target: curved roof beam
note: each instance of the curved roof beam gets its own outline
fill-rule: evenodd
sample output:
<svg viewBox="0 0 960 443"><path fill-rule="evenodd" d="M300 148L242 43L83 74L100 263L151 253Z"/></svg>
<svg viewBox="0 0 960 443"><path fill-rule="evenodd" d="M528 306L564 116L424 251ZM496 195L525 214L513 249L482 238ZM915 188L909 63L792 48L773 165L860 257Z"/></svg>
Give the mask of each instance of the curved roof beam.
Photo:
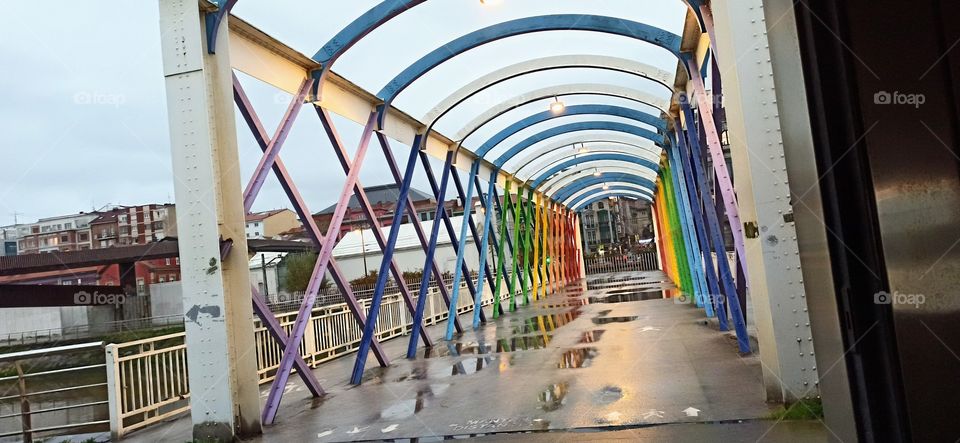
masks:
<svg viewBox="0 0 960 443"><path fill-rule="evenodd" d="M637 110L620 106L587 104L570 106L566 107L562 112L558 113L548 110L526 117L501 130L474 151L477 156L482 158L501 143L510 137L532 126L557 118L581 115L600 115L625 118L649 125L657 129L660 134L666 133L667 125L665 120ZM651 140L663 139L663 135L660 135ZM464 140L462 138L458 143L462 145ZM471 133L465 137L470 137Z"/></svg>
<svg viewBox="0 0 960 443"><path fill-rule="evenodd" d="M564 201L577 192L590 186L598 184L619 182L635 184L650 189L651 191L656 189L656 184L652 181L646 178L637 175L637 174L622 173L615 177L597 177L589 176L579 178L555 190L552 194L546 192L554 201Z"/></svg>
<svg viewBox="0 0 960 443"><path fill-rule="evenodd" d="M621 197L625 196L636 197L652 203L654 198L645 195L633 193L629 191L604 191L592 197L581 203L576 207L570 207L574 212L578 212L588 205L603 199L611 197Z"/></svg>
<svg viewBox="0 0 960 443"><path fill-rule="evenodd" d="M539 89L517 96L493 106L487 111L474 119L455 134L454 140L463 140L478 129L498 117L514 109L543 99L574 95L595 95L621 98L644 104L657 109L669 116L669 101L635 89L613 85L599 84L579 83L553 86Z"/></svg>
<svg viewBox="0 0 960 443"><path fill-rule="evenodd" d="M568 207L574 207L576 203L580 203L587 198L598 192L610 190L632 191L638 193L646 194L649 198L654 198L654 193L650 190L639 186L626 183L608 183L607 189L604 189L604 185L597 185L591 186L572 195L561 203L562 204Z"/></svg>
<svg viewBox="0 0 960 443"><path fill-rule="evenodd" d="M665 143L663 136L652 131L636 126L618 122L604 121L587 121L566 124L550 128L527 138L509 149L494 161L494 166L500 168L514 156L536 144L557 136L583 131L601 130L625 133L653 141L656 145L661 146ZM483 156L477 152L478 158Z"/></svg>
<svg viewBox="0 0 960 443"><path fill-rule="evenodd" d="M607 143L620 145L631 146L655 153L661 152L661 148L655 145L652 141L629 134L607 131L602 133L583 134L579 134L559 140L553 141L536 148L527 151L515 164L521 165L514 170L517 172L547 155L557 152L562 152L562 148L569 148L575 144L583 143L588 145L594 143Z"/></svg>
<svg viewBox="0 0 960 443"><path fill-rule="evenodd" d="M437 48L409 66L384 86L376 95L384 101L381 109L388 107L397 96L414 82L437 66L471 49L509 37L538 32L562 30L567 31L587 31L613 34L651 43L664 49L676 56L678 60L683 60L680 50L681 37L665 30L646 24L614 17L583 14L556 14L521 18L492 25L459 37ZM380 128L383 124L384 112L379 112Z"/></svg>
<svg viewBox="0 0 960 443"><path fill-rule="evenodd" d="M591 163L595 163L601 161L614 161L634 164L650 170L655 176L659 168L659 163L629 155L625 154L589 154L581 157L568 160L553 166L532 180L529 186L537 188L552 176L568 168L580 165L587 166Z"/></svg>
<svg viewBox="0 0 960 443"><path fill-rule="evenodd" d="M551 193L570 184L582 178L589 177L598 177L594 174L599 170L604 183L609 183L614 181L623 176L632 176L641 177L655 183L658 175L647 168L630 163L620 162L599 162L594 164L582 165L570 170L565 174L552 177L544 181L537 189L543 193Z"/></svg>
<svg viewBox="0 0 960 443"><path fill-rule="evenodd" d="M665 87L672 96L674 74L646 64L623 58L597 55L559 55L529 60L505 67L481 77L462 87L443 100L421 119L427 126L430 131L437 121L453 109L470 98L491 87L514 78L528 74L550 70L574 68L591 68L609 70L628 74L653 81Z"/></svg>
<svg viewBox="0 0 960 443"><path fill-rule="evenodd" d="M535 169L528 170L524 177L521 177L522 168L514 170L512 174L520 180L527 181L538 175L548 168L561 162L569 159L592 154L624 154L639 158L646 159L652 162L659 163L660 159L660 153L642 149L635 146L627 145L608 144L590 147L587 153L581 153L575 150L568 152L564 152L544 158L545 161L538 163Z"/></svg>

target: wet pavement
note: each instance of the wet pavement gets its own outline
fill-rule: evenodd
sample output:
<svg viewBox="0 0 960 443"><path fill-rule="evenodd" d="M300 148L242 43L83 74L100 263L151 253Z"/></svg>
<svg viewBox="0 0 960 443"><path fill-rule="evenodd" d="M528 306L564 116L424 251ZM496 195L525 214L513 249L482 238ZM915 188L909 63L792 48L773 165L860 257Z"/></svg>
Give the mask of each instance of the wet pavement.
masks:
<svg viewBox="0 0 960 443"><path fill-rule="evenodd" d="M774 407L763 402L759 357L739 355L732 334L719 332L692 306L676 302L676 290L661 272L634 272L595 278L508 313L475 331L469 330L451 342L440 341L432 350L421 349L417 360L403 359L407 336L383 343L385 349L394 359L390 368L381 368L370 358L361 386L348 384L354 355L329 362L314 370L329 395L322 399L312 399L298 380L290 382L275 425L267 428L258 440L335 441L398 439L526 432L611 430L671 423L724 422L767 418ZM131 441L190 440L189 417L129 435ZM441 337L443 324L427 329L435 337ZM536 434L509 434L518 437Z"/></svg>

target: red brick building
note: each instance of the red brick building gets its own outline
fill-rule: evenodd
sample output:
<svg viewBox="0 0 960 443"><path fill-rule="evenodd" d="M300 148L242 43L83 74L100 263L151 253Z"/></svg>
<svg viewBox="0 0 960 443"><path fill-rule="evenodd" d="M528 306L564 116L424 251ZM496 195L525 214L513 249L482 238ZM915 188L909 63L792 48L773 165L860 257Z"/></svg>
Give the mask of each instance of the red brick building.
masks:
<svg viewBox="0 0 960 443"><path fill-rule="evenodd" d="M391 225L399 192L399 186L395 184L390 184L363 188L381 225L385 227ZM338 234L338 239L351 230L361 228L369 228L370 226L356 196L351 196L350 201ZM433 221L437 202L433 197L417 189L411 188L409 194L417 213L417 217L422 221ZM313 214L314 219L321 230L325 233L333 216L336 205L332 205L317 213ZM459 215L463 213L463 208L458 199L446 201L444 205L448 212L453 215ZM303 227L291 230L285 233L287 238L303 238Z"/></svg>

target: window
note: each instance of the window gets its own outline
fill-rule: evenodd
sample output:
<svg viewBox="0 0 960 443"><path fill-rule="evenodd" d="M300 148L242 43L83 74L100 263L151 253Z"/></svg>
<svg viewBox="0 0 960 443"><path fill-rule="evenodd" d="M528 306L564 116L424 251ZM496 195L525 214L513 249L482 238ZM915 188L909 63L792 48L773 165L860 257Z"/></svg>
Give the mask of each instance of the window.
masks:
<svg viewBox="0 0 960 443"><path fill-rule="evenodd" d="M179 257L175 257L174 260L175 263L178 267L180 264L180 262Z"/></svg>
<svg viewBox="0 0 960 443"><path fill-rule="evenodd" d="M69 236L66 234L62 234L60 238L60 241L65 243L68 242L69 242Z"/></svg>
<svg viewBox="0 0 960 443"><path fill-rule="evenodd" d="M118 218L119 222L123 223L127 223L128 219L127 215L119 215Z"/></svg>
<svg viewBox="0 0 960 443"><path fill-rule="evenodd" d="M85 232L83 232L78 234L78 240L84 242L89 240L89 237L87 233Z"/></svg>
<svg viewBox="0 0 960 443"><path fill-rule="evenodd" d="M140 295L145 295L146 289L146 287L145 282L143 278L137 278L136 280L137 290L137 294Z"/></svg>
<svg viewBox="0 0 960 443"><path fill-rule="evenodd" d="M72 223L65 223L64 225L65 229L69 230L72 229Z"/></svg>
<svg viewBox="0 0 960 443"><path fill-rule="evenodd" d="M260 232L255 232L254 234L255 236L259 236L261 235Z"/></svg>
<svg viewBox="0 0 960 443"><path fill-rule="evenodd" d="M159 283L165 283L165 279L162 275L159 279Z"/></svg>
<svg viewBox="0 0 960 443"><path fill-rule="evenodd" d="M165 265L170 266L171 264L171 260L170 258L166 258L165 261Z"/></svg>

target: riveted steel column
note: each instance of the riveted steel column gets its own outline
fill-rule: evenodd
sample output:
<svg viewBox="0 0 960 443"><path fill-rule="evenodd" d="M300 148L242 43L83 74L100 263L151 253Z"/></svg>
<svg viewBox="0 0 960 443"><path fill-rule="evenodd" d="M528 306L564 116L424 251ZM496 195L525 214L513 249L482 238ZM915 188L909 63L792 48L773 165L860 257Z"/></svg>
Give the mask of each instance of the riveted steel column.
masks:
<svg viewBox="0 0 960 443"><path fill-rule="evenodd" d="M533 229L531 215L531 207L534 194L532 188L527 191L527 197L524 201L523 212L524 241L523 266L525 270L524 277L527 283L524 292L525 304L529 304L533 300L535 300L535 294L531 299L531 292L535 291L533 270L531 266L531 261Z"/></svg>
<svg viewBox="0 0 960 443"><path fill-rule="evenodd" d="M525 254L525 250L521 245L522 240L521 236L520 211L522 204L522 188L518 186L516 197L516 201L511 201L511 207L513 208L514 230L514 239L515 249L513 254L511 280L510 289L511 287L511 300L510 311L516 311L515 295L518 277L520 261L520 254ZM519 283L522 288L522 292L525 294L527 289L524 279L521 276ZM504 197L510 199L509 194Z"/></svg>
<svg viewBox="0 0 960 443"><path fill-rule="evenodd" d="M444 204L447 187L449 180L449 172L455 152L448 150L445 160L438 194L436 211L432 225L423 269L426 270L434 260L442 216L446 211ZM423 271L421 280L412 330L407 352L407 358L412 359L416 357L416 351L419 338L419 330L422 322L427 299L430 279L430 272ZM446 285L440 277L437 284L442 287ZM448 308L453 309L455 314L456 305L448 303ZM454 315L448 319L452 324L458 316Z"/></svg>
<svg viewBox="0 0 960 443"><path fill-rule="evenodd" d="M539 193L535 193L531 188L530 194L532 206L530 209L530 217L532 226L531 233L532 243L533 241L531 267L533 286L532 295L534 300L540 299L539 294L541 284L540 271L540 222L539 217L540 197Z"/></svg>
<svg viewBox="0 0 960 443"><path fill-rule="evenodd" d="M237 436L260 434L259 407L253 321L243 209L239 170L234 167L239 161L232 97L229 40L225 32L215 39L224 50L215 55L207 54L204 23L196 3L162 0L159 7L163 72L166 91L175 196L178 205L177 222L180 234L180 248L189 382L192 386L205 388L205 394L190 397L194 438L230 441ZM233 240L233 248L225 257L221 257L220 238ZM225 17L219 26L229 26Z"/></svg>

